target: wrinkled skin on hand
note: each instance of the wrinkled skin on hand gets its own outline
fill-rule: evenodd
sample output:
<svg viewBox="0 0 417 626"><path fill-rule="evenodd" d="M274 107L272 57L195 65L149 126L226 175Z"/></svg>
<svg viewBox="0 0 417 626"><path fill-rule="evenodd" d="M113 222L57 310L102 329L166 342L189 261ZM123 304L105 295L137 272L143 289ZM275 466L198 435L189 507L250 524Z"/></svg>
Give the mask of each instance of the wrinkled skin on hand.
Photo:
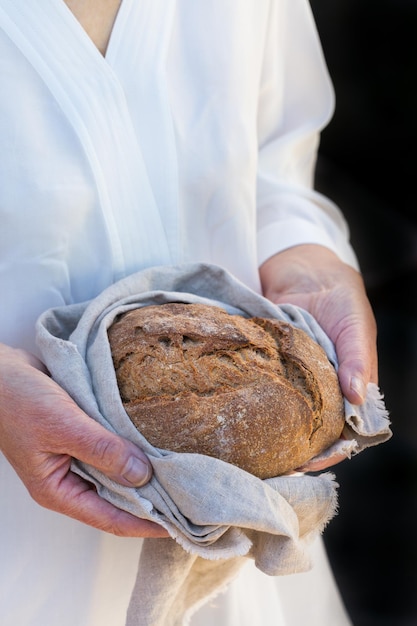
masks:
<svg viewBox="0 0 417 626"><path fill-rule="evenodd" d="M73 457L89 464L125 486L141 486L151 478L152 468L145 454L130 442L108 431L84 413L62 389L49 377L42 364L33 355L0 344L0 443L2 451L21 479L36 502L42 506L76 519L95 528L120 536L151 537L167 537L166 530L151 522L140 519L115 507L100 497L93 486L71 471L71 461Z"/></svg>
<svg viewBox="0 0 417 626"><path fill-rule="evenodd" d="M167 532L159 526L120 510L101 498L92 485L71 471L71 459L76 458L87 463L124 485L139 486L150 480L152 469L144 453L130 442L106 430L83 412L73 401L48 375L44 367L33 355L0 344L0 445L3 453L12 465L36 502L45 507L74 518L93 527L121 536L152 537L167 537ZM343 393L352 404L361 404L364 400L367 382L378 382L375 320L360 274L342 261L329 249L316 245L303 245L288 249L268 259L260 268L260 276L264 295L276 304L291 303L307 310L312 314L335 344L339 362L339 379ZM304 466L303 471L324 469L325 466Z"/></svg>
<svg viewBox="0 0 417 626"><path fill-rule="evenodd" d="M341 388L346 398L353 404L363 404L366 393L366 387L369 382L378 383L378 369L376 339L377 335L375 319L365 289L362 277L355 269L341 261L332 251L322 246L310 244L290 248L271 257L260 267L260 276L264 295L276 304L290 303L301 307L311 313L334 343L339 361L339 368L338 372ZM313 470L325 469L322 465L307 468Z"/></svg>

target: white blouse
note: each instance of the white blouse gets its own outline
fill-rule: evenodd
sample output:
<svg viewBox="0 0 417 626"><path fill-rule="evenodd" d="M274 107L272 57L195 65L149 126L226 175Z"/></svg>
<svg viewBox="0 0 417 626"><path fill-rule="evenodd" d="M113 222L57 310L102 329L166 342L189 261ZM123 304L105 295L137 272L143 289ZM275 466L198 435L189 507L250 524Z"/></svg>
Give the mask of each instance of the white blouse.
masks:
<svg viewBox="0 0 417 626"><path fill-rule="evenodd" d="M308 5L304 0L123 0L104 59L62 0L0 0L0 150L3 154L0 172L0 289L7 306L1 308L0 341L32 348L33 323L39 313L47 307L91 298L114 280L146 266L196 261L221 264L254 289L259 291L258 265L274 253L292 245L309 242L327 245L350 263L355 263L347 241L347 228L336 206L311 190L319 130L328 120L333 108L333 93Z"/></svg>
<svg viewBox="0 0 417 626"><path fill-rule="evenodd" d="M279 250L301 243L318 243L329 247L348 263L357 263L347 240L347 227L337 207L311 189L319 132L333 113L333 93L307 0L123 0L104 58L62 0L0 0L0 341L34 351L34 322L45 308L90 299L114 281L134 271L154 265L201 261L222 265L255 290L259 290L258 265ZM122 626L141 542L112 537L46 510L33 503L5 460L0 455L0 499L3 503L0 540L0 623L4 626L53 626ZM313 573L311 579L325 593L317 623L344 626L347 622L329 578ZM269 624L270 606L265 606L257 624ZM246 625L241 611L239 617L218 623ZM254 616L260 608L253 590ZM300 624L287 615L282 624ZM258 588L263 589L264 579L258 577Z"/></svg>

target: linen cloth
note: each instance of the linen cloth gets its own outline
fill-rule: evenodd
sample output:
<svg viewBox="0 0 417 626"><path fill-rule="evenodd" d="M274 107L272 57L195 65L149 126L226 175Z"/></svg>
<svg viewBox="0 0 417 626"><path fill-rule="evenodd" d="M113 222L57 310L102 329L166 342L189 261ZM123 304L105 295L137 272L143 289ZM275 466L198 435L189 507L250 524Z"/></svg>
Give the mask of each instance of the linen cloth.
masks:
<svg viewBox="0 0 417 626"><path fill-rule="evenodd" d="M53 377L89 415L108 428L133 441L147 453L153 465L154 473L150 483L138 489L121 486L93 468L74 460L73 470L95 484L100 495L120 508L165 526L172 539L145 540L140 557L137 580L128 612L127 626L177 626L184 623L200 604L219 591L238 571L246 557L253 558L257 567L266 574L274 576L305 571L310 567L309 546L334 515L337 502L337 486L331 473L312 476L301 474L261 480L234 466L204 455L176 453L152 447L130 422L120 399L106 331L118 314L136 307L175 301L208 303L221 306L231 313L252 316L272 317L287 321L304 330L322 346L337 370L337 361L332 343L312 317L305 311L291 305L277 306L256 293L218 266L199 264L156 267L136 273L116 283L89 302L50 309L40 316L37 325L37 342L44 361ZM335 445L327 454L345 449L347 456L384 441L392 435L383 401L376 386L371 386L366 404L360 409L346 402L346 439Z"/></svg>

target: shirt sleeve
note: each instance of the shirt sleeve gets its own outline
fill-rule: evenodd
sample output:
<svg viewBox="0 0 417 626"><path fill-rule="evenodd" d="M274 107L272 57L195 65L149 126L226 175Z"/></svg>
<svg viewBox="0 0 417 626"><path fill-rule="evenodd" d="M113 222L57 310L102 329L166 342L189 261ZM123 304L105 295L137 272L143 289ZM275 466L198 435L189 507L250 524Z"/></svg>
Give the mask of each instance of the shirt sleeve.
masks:
<svg viewBox="0 0 417 626"><path fill-rule="evenodd" d="M271 13L265 45L264 63L260 87L258 123L259 153L257 181L257 241L259 265L274 254L292 246L309 243L318 244L328 247L344 261L357 268L357 260L349 242L349 232L347 224L339 208L331 201L314 190L314 176L320 132L329 121L334 111L334 93L311 10L307 0L285 0L281 2L271 2Z"/></svg>

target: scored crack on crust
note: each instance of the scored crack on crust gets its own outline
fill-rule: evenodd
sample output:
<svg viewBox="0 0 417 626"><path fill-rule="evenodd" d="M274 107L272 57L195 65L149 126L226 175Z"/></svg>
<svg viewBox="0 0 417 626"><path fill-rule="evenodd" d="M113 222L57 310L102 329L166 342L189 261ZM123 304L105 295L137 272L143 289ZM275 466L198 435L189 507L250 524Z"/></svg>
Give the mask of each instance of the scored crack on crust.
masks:
<svg viewBox="0 0 417 626"><path fill-rule="evenodd" d="M304 332L288 323L277 320L231 315L219 307L200 304L171 303L138 308L121 315L109 329L108 334L119 390L124 407L132 422L151 444L159 448L180 452L195 452L216 457L240 467L261 478L281 475L297 468L324 450L340 436L344 426L344 404L336 373L323 349Z"/></svg>

